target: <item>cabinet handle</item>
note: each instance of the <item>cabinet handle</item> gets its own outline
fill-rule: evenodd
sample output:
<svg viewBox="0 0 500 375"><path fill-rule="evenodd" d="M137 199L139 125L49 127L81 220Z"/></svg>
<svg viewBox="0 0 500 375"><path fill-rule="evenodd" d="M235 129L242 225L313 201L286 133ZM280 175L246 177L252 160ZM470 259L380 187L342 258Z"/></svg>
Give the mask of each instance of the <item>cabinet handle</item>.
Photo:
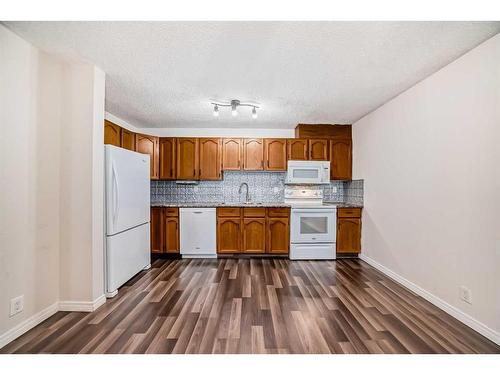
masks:
<svg viewBox="0 0 500 375"><path fill-rule="evenodd" d="M196 174L196 170L194 168L193 170L193 176L197 175Z"/></svg>

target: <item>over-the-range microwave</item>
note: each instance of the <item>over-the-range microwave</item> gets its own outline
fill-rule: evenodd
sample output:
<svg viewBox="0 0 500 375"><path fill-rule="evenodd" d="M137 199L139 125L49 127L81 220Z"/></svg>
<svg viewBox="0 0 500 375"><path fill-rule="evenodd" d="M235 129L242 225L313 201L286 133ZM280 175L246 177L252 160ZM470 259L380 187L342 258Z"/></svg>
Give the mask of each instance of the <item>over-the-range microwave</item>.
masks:
<svg viewBox="0 0 500 375"><path fill-rule="evenodd" d="M286 182L288 184L326 184L330 183L330 161L310 161L288 160Z"/></svg>

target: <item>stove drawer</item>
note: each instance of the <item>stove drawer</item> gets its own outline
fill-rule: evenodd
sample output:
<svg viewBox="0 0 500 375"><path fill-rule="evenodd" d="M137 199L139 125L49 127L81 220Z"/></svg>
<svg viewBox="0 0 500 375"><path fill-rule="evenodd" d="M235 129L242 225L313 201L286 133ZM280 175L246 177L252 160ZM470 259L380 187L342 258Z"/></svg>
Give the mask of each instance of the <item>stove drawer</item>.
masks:
<svg viewBox="0 0 500 375"><path fill-rule="evenodd" d="M335 243L329 243L325 244L291 244L289 258L292 260L331 260L336 259L336 252Z"/></svg>

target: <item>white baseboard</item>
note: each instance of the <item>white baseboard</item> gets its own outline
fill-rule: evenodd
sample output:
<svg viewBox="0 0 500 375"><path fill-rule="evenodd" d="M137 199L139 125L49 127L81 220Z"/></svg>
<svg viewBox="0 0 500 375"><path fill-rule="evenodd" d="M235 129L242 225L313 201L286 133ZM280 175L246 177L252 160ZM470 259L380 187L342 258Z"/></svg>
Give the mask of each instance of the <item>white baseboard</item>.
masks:
<svg viewBox="0 0 500 375"><path fill-rule="evenodd" d="M59 311L91 312L95 310L106 302L106 297L103 295L92 301L62 301L56 302L22 322L0 336L0 348L1 348L17 338Z"/></svg>
<svg viewBox="0 0 500 375"><path fill-rule="evenodd" d="M59 311L65 311L86 312L91 312L95 311L98 307L102 306L106 301L106 297L103 293L103 295L99 297L93 301L59 301Z"/></svg>
<svg viewBox="0 0 500 375"><path fill-rule="evenodd" d="M0 348L1 348L17 338L45 320L57 312L59 306L58 302L56 302L27 319L16 326L12 328L0 336Z"/></svg>
<svg viewBox="0 0 500 375"><path fill-rule="evenodd" d="M364 254L360 254L359 258L407 288L416 294L420 296L463 323L495 343L500 346L500 333L483 324L467 314L438 297L434 295L412 282L408 280Z"/></svg>

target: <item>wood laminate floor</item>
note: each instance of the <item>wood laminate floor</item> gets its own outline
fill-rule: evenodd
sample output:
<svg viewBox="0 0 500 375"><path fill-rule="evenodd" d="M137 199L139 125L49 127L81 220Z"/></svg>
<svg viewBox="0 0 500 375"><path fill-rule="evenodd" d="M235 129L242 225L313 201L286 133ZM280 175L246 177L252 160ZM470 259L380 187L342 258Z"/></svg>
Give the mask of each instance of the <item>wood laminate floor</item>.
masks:
<svg viewBox="0 0 500 375"><path fill-rule="evenodd" d="M119 294L93 313L59 312L2 349L0 353L500 353L500 348L452 317L357 259L330 261L290 261L286 259L205 259L201 260L157 260L150 270L142 272L120 289Z"/></svg>

